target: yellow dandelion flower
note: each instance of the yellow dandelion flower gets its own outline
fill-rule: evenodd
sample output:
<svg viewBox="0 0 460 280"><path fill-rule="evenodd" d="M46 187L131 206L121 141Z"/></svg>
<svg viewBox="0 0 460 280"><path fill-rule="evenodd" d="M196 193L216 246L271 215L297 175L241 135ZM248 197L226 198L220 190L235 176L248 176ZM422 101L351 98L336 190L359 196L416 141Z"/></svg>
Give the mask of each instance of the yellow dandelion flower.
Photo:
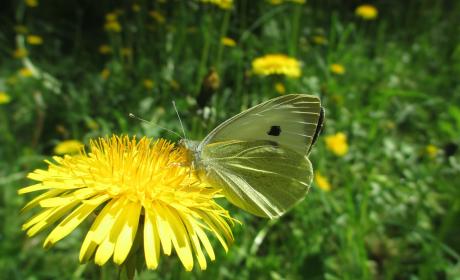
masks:
<svg viewBox="0 0 460 280"><path fill-rule="evenodd" d="M30 77L34 76L33 72L28 68L23 68L18 71L20 75L26 77Z"/></svg>
<svg viewBox="0 0 460 280"><path fill-rule="evenodd" d="M155 11L150 11L149 14L152 18L156 19L158 22L163 23L165 22L165 17L163 16L159 13Z"/></svg>
<svg viewBox="0 0 460 280"><path fill-rule="evenodd" d="M18 78L16 76L12 76L8 78L6 82L8 83L6 84L12 85L18 82Z"/></svg>
<svg viewBox="0 0 460 280"><path fill-rule="evenodd" d="M18 33L24 34L28 33L28 28L22 25L18 25L14 26L14 31Z"/></svg>
<svg viewBox="0 0 460 280"><path fill-rule="evenodd" d="M111 22L106 22L104 26L104 29L109 31L120 32L121 32L122 29L120 25L117 21L109 21Z"/></svg>
<svg viewBox="0 0 460 280"><path fill-rule="evenodd" d="M276 83L275 86L276 91L280 94L285 94L286 92L286 90L282 83Z"/></svg>
<svg viewBox="0 0 460 280"><path fill-rule="evenodd" d="M95 121L91 120L86 123L86 124L88 128L95 129L99 128L99 124Z"/></svg>
<svg viewBox="0 0 460 280"><path fill-rule="evenodd" d="M196 27L189 27L188 26L187 31L189 34L193 34L196 33L197 29Z"/></svg>
<svg viewBox="0 0 460 280"><path fill-rule="evenodd" d="M344 100L342 96L338 94L334 94L331 96L331 100L338 104L338 105L343 106L344 104Z"/></svg>
<svg viewBox="0 0 460 280"><path fill-rule="evenodd" d="M324 37L320 36L315 36L314 35L313 40L316 44L326 44L327 42L327 41Z"/></svg>
<svg viewBox="0 0 460 280"><path fill-rule="evenodd" d="M335 135L332 135L325 138L326 144L326 148L331 151L338 156L343 156L348 153L348 148L347 139L346 135L341 132L340 132Z"/></svg>
<svg viewBox="0 0 460 280"><path fill-rule="evenodd" d="M110 75L110 71L108 69L104 69L101 73L102 78L105 79Z"/></svg>
<svg viewBox="0 0 460 280"><path fill-rule="evenodd" d="M287 0L285 1L289 1L301 4L306 3L306 0Z"/></svg>
<svg viewBox="0 0 460 280"><path fill-rule="evenodd" d="M37 206L45 208L22 225L29 236L33 236L59 219L65 217L50 233L44 243L44 248L48 249L71 232L99 207L102 207L87 234L81 248L79 259L82 264L94 258L96 264L103 265L111 258L117 264L128 263L135 254L144 254L147 268L155 270L158 266L161 248L165 255L170 255L173 247L187 271L193 270L195 255L201 270L206 269L207 265L202 245L212 261L216 257L205 230L215 235L227 252L234 240L230 226L233 222L227 211L214 202L214 198L220 197L216 190L204 188L197 178L190 177L190 168L178 165L184 161L184 155L171 144L162 139L158 140L151 146L152 140L144 137L140 141L114 136L108 140L90 141L91 152L87 154L82 148L79 156L53 157L57 164L46 161L49 165L48 170L36 170L27 177L40 183L19 190L19 194L43 190L47 191L27 204L19 213L22 214Z"/></svg>
<svg viewBox="0 0 460 280"><path fill-rule="evenodd" d="M54 153L59 155L70 154L74 154L78 153L79 150L82 145L83 147L83 143L78 140L66 140L57 145L54 149Z"/></svg>
<svg viewBox="0 0 460 280"><path fill-rule="evenodd" d="M301 76L300 62L293 58L287 56L283 54L268 54L268 55L256 59L252 62L253 72L256 74L271 75L273 74L284 75L288 77L297 78Z"/></svg>
<svg viewBox="0 0 460 280"><path fill-rule="evenodd" d="M9 95L3 92L0 92L0 104L2 104L9 103L11 99Z"/></svg>
<svg viewBox="0 0 460 280"><path fill-rule="evenodd" d="M128 56L132 54L132 50L129 48L123 48L122 50L122 54L126 56Z"/></svg>
<svg viewBox="0 0 460 280"><path fill-rule="evenodd" d="M389 130L393 130L395 127L394 123L393 122L389 122L387 125L387 127Z"/></svg>
<svg viewBox="0 0 460 280"><path fill-rule="evenodd" d="M426 153L431 157L435 157L437 153L438 149L436 146L432 145L427 145L425 148Z"/></svg>
<svg viewBox="0 0 460 280"><path fill-rule="evenodd" d="M139 6L141 5L135 4L132 5L132 10L136 12L140 11L141 7Z"/></svg>
<svg viewBox="0 0 460 280"><path fill-rule="evenodd" d="M219 4L220 8L225 9L230 9L232 6L232 1L222 1L220 5Z"/></svg>
<svg viewBox="0 0 460 280"><path fill-rule="evenodd" d="M57 125L56 127L56 131L62 134L64 134L66 131L65 127L61 125ZM76 149L78 153L78 148L80 145L77 145L77 149ZM62 153L60 154L66 154L64 153L66 152ZM74 140L77 141L79 140ZM63 143L62 141L61 144ZM84 144L80 144L82 145Z"/></svg>
<svg viewBox="0 0 460 280"><path fill-rule="evenodd" d="M339 64L332 64L330 67L331 72L332 72L339 75L343 75L345 73L345 69L343 65Z"/></svg>
<svg viewBox="0 0 460 280"><path fill-rule="evenodd" d="M146 79L141 83L143 83L144 87L148 88L152 88L154 84L153 83L151 80L147 79Z"/></svg>
<svg viewBox="0 0 460 280"><path fill-rule="evenodd" d="M331 188L330 184L327 178L323 177L319 171L317 171L315 172L315 176L314 178L315 182L319 188L326 192L328 192L332 189Z"/></svg>
<svg viewBox="0 0 460 280"><path fill-rule="evenodd" d="M106 15L106 21L110 22L118 20L117 19L117 14L115 13L110 13Z"/></svg>
<svg viewBox="0 0 460 280"><path fill-rule="evenodd" d="M204 2L215 4L220 6L221 8L226 9L230 8L233 2L233 0L199 0L197 1Z"/></svg>
<svg viewBox="0 0 460 280"><path fill-rule="evenodd" d="M373 19L375 19L376 18L378 14L378 10L373 6L369 5L361 5L356 9L355 14L360 17L361 17L366 20Z"/></svg>
<svg viewBox="0 0 460 280"><path fill-rule="evenodd" d="M26 0L26 4L30 7L37 7L38 5L38 1L36 0Z"/></svg>
<svg viewBox="0 0 460 280"><path fill-rule="evenodd" d="M222 38L221 43L224 45L232 47L236 45L236 44L234 40L230 38Z"/></svg>
<svg viewBox="0 0 460 280"><path fill-rule="evenodd" d="M179 89L180 87L180 85L175 81L173 80L169 82L170 86L176 89Z"/></svg>
<svg viewBox="0 0 460 280"><path fill-rule="evenodd" d="M102 54L106 54L110 52L111 51L111 47L108 45L101 45L99 48L99 52Z"/></svg>
<svg viewBox="0 0 460 280"><path fill-rule="evenodd" d="M271 4L276 5L280 4L284 1L282 0L265 0Z"/></svg>
<svg viewBox="0 0 460 280"><path fill-rule="evenodd" d="M39 36L34 35L30 35L26 37L26 41L30 44L39 45L37 44L42 44L43 41L41 37Z"/></svg>
<svg viewBox="0 0 460 280"><path fill-rule="evenodd" d="M27 55L27 51L24 49L17 49L13 52L13 56L17 58L19 58L23 57Z"/></svg>

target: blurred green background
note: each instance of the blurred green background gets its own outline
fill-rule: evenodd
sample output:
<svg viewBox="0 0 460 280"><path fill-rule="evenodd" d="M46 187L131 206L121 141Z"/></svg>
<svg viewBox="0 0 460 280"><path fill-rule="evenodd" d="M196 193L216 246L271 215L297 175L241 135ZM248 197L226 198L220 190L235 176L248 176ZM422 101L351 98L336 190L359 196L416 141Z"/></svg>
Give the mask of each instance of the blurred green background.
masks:
<svg viewBox="0 0 460 280"><path fill-rule="evenodd" d="M320 96L326 112L325 126L310 156L317 176L306 198L280 219L271 220L254 217L221 199L216 200L244 225L234 226L235 242L228 255L213 237L216 258L204 272L196 265L192 272L186 272L176 255L162 256L158 269L145 271L134 279L460 279L460 167L458 147L460 133L460 1L348 1L330 0L292 1L234 0L230 7L192 0L138 1L106 0L96 1L4 0L0 17L0 279L118 279L117 266L111 263L101 268L92 262L81 266L78 261L79 249L92 220L88 220L47 252L41 246L52 227L29 239L20 228L31 214L18 217L18 211L37 194L17 195L18 189L33 184L26 176L36 168L47 169L45 161L55 155L55 146L66 140L78 140L88 146L89 139L122 134L179 140L175 135L127 116L131 113L182 134L179 122L171 103L175 101L189 138L200 140L217 125L243 110L281 94L298 93ZM267 54L285 54L300 61L302 73L298 78L256 75L252 71L252 61ZM219 79L219 87L201 94L206 107L196 103L209 67L214 67ZM365 20L354 12L361 4L370 4L378 10L378 16ZM232 38L235 46L223 45L221 38ZM337 153L337 144L347 148Z"/></svg>

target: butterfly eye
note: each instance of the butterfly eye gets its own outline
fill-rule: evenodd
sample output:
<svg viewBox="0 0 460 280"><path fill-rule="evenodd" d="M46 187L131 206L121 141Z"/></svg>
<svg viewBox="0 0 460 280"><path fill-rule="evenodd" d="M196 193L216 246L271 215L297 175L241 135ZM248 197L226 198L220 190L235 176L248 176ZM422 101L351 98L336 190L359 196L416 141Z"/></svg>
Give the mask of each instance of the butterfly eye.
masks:
<svg viewBox="0 0 460 280"><path fill-rule="evenodd" d="M270 130L266 133L269 135L274 136L279 136L281 134L281 130L280 126L271 126Z"/></svg>

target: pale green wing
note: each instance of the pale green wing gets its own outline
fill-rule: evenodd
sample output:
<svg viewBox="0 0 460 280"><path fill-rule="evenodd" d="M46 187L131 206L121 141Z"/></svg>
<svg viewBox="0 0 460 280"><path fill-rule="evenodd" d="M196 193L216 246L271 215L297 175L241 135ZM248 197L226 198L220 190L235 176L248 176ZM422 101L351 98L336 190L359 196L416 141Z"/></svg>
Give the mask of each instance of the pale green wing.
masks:
<svg viewBox="0 0 460 280"><path fill-rule="evenodd" d="M202 153L202 161L197 167L197 172L203 181L217 189L223 189L223 194L235 205L253 214L264 217L276 218L280 216L305 197L313 178L313 172L311 163L305 156L272 141L227 141L206 146Z"/></svg>
<svg viewBox="0 0 460 280"><path fill-rule="evenodd" d="M203 150L206 145L221 142L233 140L262 140L273 141L290 148L299 153L305 155L313 143L314 136L317 135L322 124L320 99L316 96L296 94L279 97L260 104L249 109L231 118L212 131L200 144L199 150Z"/></svg>

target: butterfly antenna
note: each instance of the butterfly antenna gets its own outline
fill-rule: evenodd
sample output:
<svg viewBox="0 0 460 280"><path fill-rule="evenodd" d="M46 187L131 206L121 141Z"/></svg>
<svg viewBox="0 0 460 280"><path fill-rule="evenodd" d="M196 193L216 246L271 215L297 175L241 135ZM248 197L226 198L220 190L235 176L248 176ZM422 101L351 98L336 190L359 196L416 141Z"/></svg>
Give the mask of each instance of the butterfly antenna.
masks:
<svg viewBox="0 0 460 280"><path fill-rule="evenodd" d="M151 124L165 130L173 133L177 135L182 139L183 137L177 133L164 127L160 126L156 124L145 120L138 117L131 113L130 112L129 116L135 119ZM176 111L177 113L177 110Z"/></svg>
<svg viewBox="0 0 460 280"><path fill-rule="evenodd" d="M180 122L184 135L185 140L186 138L186 136L184 128L182 124L181 119L177 110L176 105L175 107L175 103L176 102L172 101L173 106L176 112Z"/></svg>

